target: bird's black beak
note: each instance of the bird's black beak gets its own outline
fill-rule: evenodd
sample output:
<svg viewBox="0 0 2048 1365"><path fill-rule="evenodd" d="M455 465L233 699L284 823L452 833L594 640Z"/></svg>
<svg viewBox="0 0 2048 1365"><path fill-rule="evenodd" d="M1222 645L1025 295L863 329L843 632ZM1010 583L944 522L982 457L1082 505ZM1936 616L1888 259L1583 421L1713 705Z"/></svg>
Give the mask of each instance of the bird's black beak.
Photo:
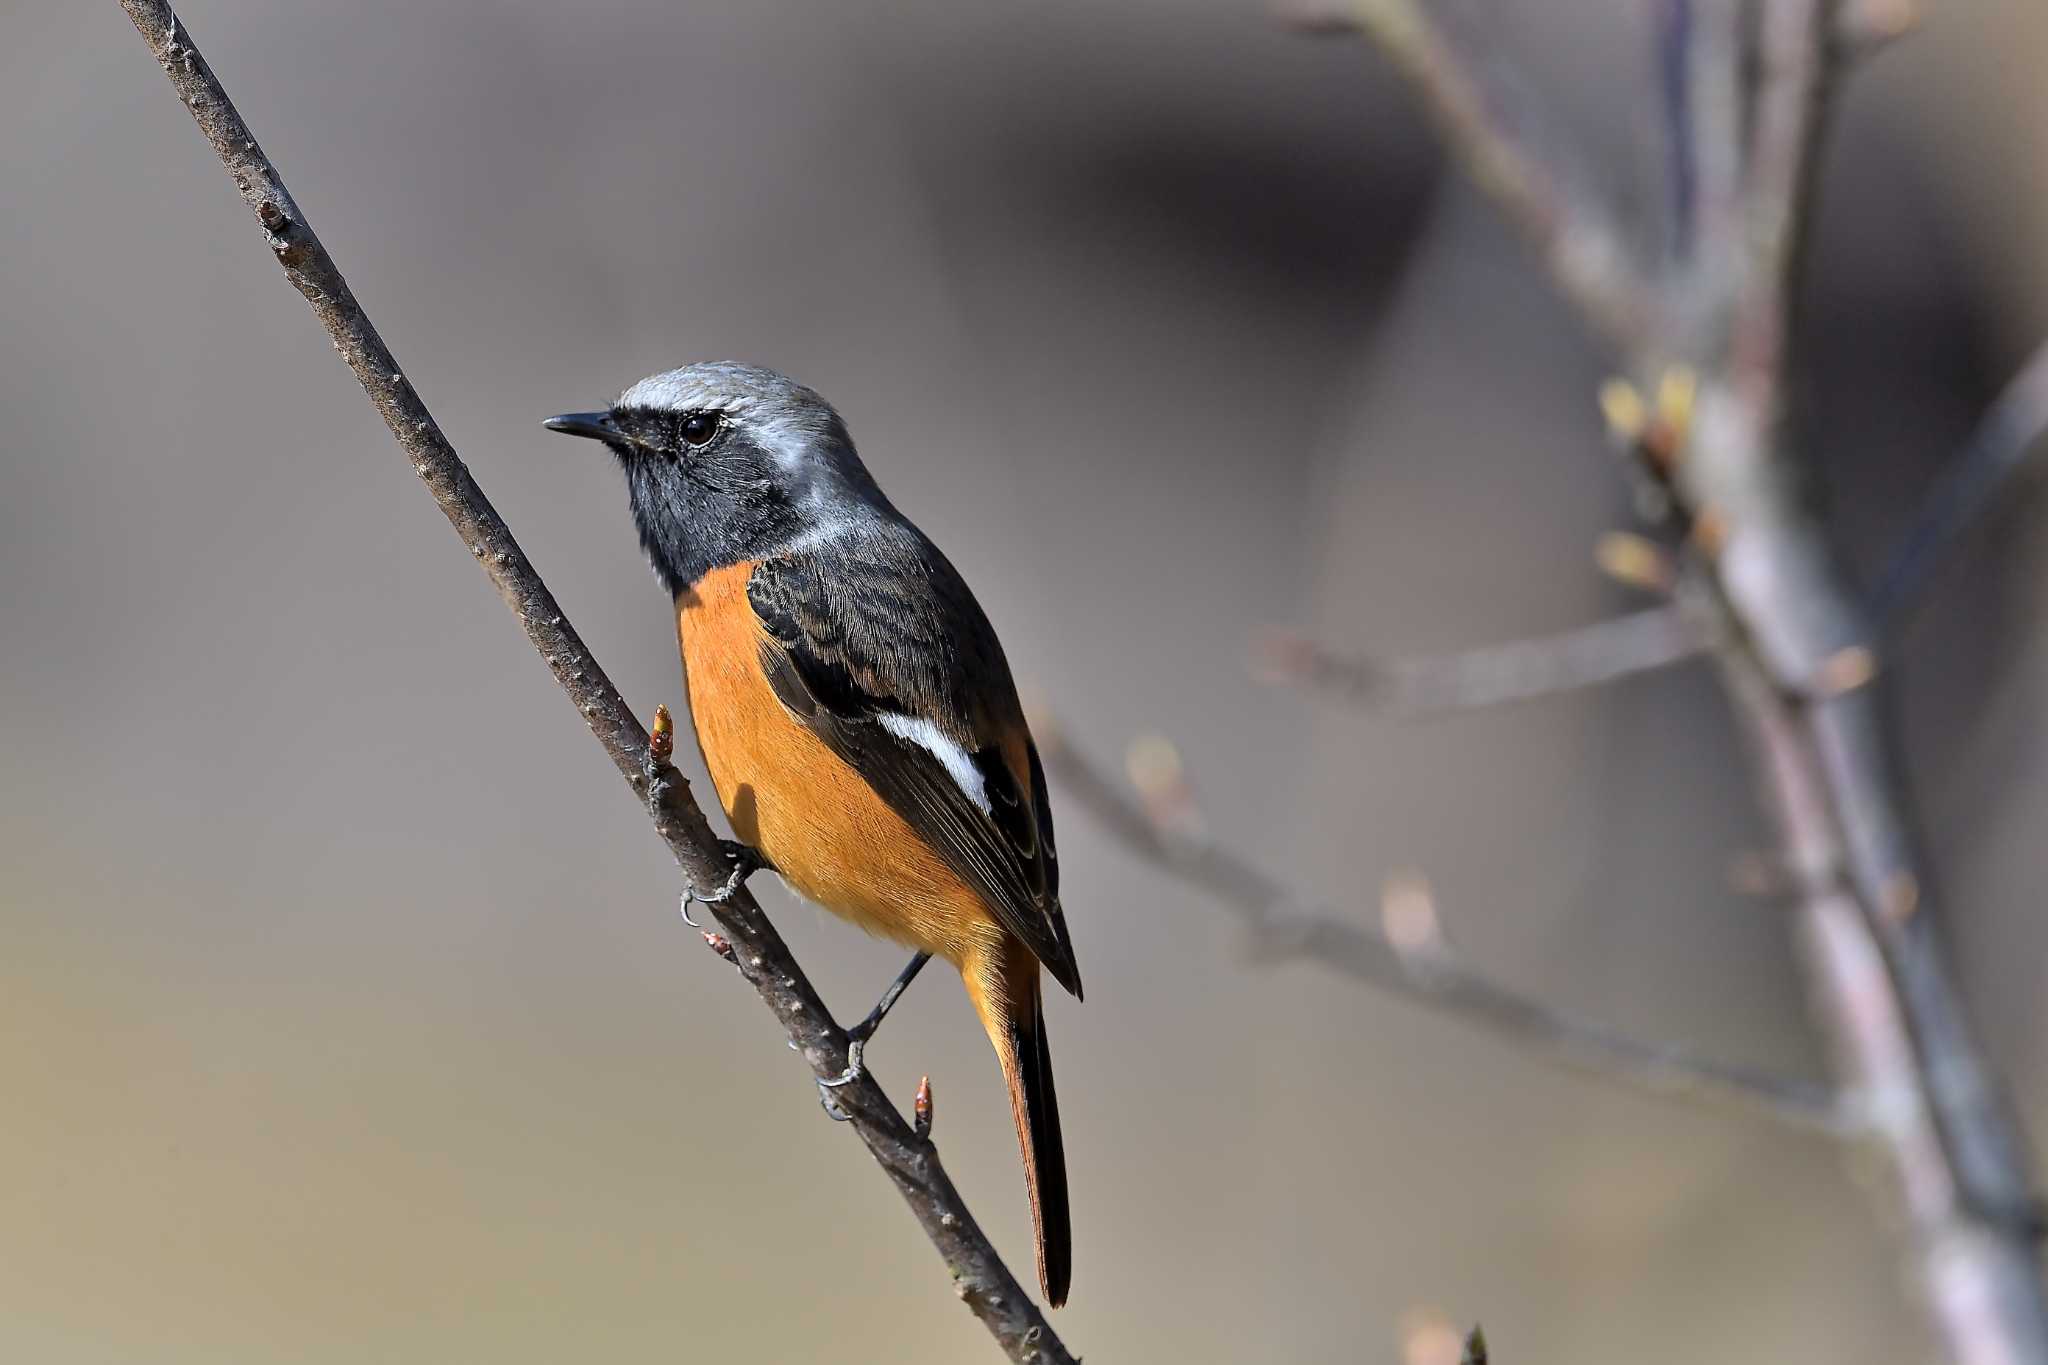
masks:
<svg viewBox="0 0 2048 1365"><path fill-rule="evenodd" d="M546 419L542 425L552 431L575 436L610 441L622 440L622 434L615 425L609 412L584 412L563 414Z"/></svg>

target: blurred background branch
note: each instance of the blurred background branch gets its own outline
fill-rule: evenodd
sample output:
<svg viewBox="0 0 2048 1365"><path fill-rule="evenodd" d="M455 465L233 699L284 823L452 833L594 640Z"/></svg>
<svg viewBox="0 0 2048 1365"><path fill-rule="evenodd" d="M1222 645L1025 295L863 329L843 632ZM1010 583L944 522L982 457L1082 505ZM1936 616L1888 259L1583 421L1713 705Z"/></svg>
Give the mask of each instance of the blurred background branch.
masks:
<svg viewBox="0 0 2048 1365"><path fill-rule="evenodd" d="M1903 611L1934 577L1943 559L2000 497L2008 493L2030 457L2039 452L2048 429L2048 344L2037 349L2007 385L1953 463L1940 476L1909 529L1885 563L1872 596L1872 613L1882 622Z"/></svg>
<svg viewBox="0 0 2048 1365"><path fill-rule="evenodd" d="M471 550L619 771L643 800L690 887L706 891L728 884L729 869L718 840L669 758L672 730L661 712L653 741L605 674L413 388L173 10L164 0L121 0L126 10L255 214L287 276L308 301L454 529ZM919 1087L913 1128L866 1069L833 1091L834 1116L848 1122L899 1191L950 1271L956 1293L1012 1361L1058 1365L1072 1358L991 1244L945 1173L930 1138L931 1106L928 1086ZM819 1081L838 1080L848 1072L848 1039L744 884L734 884L730 893L705 903L725 933L705 939L756 990Z"/></svg>
<svg viewBox="0 0 2048 1365"><path fill-rule="evenodd" d="M1678 604L1657 607L1551 636L1478 648L1455 654L1383 661L1346 655L1293 632L1275 632L1257 644L1259 669L1272 681L1364 709L1414 716L1496 706L1587 688L1704 657L1711 645L1700 624Z"/></svg>
<svg viewBox="0 0 2048 1365"><path fill-rule="evenodd" d="M1362 34L1372 38L1410 81L1447 142L1470 174L1495 200L1540 256L1558 286L1597 330L1621 347L1640 345L1651 327L1656 300L1610 210L1555 153L1554 136L1533 137L1534 113L1508 93L1519 84L1499 75L1500 54L1460 44L1431 8L1417 0L1361 0L1325 5L1313 1L1281 9L1282 20L1308 34Z"/></svg>
<svg viewBox="0 0 2048 1365"><path fill-rule="evenodd" d="M1156 737L1134 743L1129 768L1139 798L1133 800L1073 746L1056 724L1037 724L1046 770L1060 781L1063 795L1083 808L1128 850L1242 920L1249 955L1258 962L1304 961L1475 1026L1558 1063L1657 1093L1757 1112L1797 1129L1843 1138L1861 1131L1861 1117L1826 1085L1774 1076L1701 1058L1682 1047L1639 1040L1553 1009L1490 978L1463 961L1445 935L1430 885L1417 875L1395 875L1382 889L1378 930L1296 893L1279 878L1214 837L1175 748Z"/></svg>

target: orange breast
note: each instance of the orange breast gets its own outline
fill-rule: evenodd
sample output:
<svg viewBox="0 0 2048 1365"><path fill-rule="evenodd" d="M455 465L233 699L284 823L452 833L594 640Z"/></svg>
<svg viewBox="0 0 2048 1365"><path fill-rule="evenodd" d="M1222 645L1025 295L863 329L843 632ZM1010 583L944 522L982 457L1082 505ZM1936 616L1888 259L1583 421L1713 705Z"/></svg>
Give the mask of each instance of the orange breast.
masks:
<svg viewBox="0 0 2048 1365"><path fill-rule="evenodd" d="M777 699L759 663L763 633L745 592L754 565L743 563L710 573L680 598L678 624L691 716L705 762L736 837L763 852L798 893L869 931L958 962L994 951L1006 936L982 901L866 783Z"/></svg>

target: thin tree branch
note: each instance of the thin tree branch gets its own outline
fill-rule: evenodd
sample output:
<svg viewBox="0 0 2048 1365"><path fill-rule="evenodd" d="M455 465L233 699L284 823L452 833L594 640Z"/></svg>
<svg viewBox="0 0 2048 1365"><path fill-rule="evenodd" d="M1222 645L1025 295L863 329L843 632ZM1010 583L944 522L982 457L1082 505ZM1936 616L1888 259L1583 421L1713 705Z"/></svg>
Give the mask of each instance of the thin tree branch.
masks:
<svg viewBox="0 0 2048 1365"><path fill-rule="evenodd" d="M2048 447L2041 437L2048 433L2048 343L2038 349L2005 388L1950 468L1944 472L1879 576L1871 612L1881 621L1893 617L1928 584L1943 558L2023 468L2029 456Z"/></svg>
<svg viewBox="0 0 2048 1365"><path fill-rule="evenodd" d="M449 521L480 563L627 783L648 802L656 827L692 886L711 889L725 881L728 869L714 834L679 773L651 755L648 735L605 674L403 374L269 161L168 4L160 0L120 0L255 213L289 279L308 301ZM935 1147L908 1124L870 1074L834 1091L838 1106L897 1188L953 1275L956 1291L1012 1361L1054 1364L1073 1360L986 1238L942 1168ZM725 933L719 947L766 1004L818 1079L835 1078L847 1068L847 1039L753 897L743 887L711 909Z"/></svg>
<svg viewBox="0 0 2048 1365"><path fill-rule="evenodd" d="M1690 615L1674 603L1553 635L1485 647L1448 655L1382 661L1343 655L1295 634L1275 633L1260 645L1261 669L1274 680L1362 708L1416 716L1490 707L1594 687L1705 656L1713 644Z"/></svg>
<svg viewBox="0 0 2048 1365"><path fill-rule="evenodd" d="M1660 32L1659 62L1670 129L1676 248L1669 283L1682 313L1713 306L1727 276L1739 259L1743 115L1741 65L1742 0L1663 0L1667 15Z"/></svg>
<svg viewBox="0 0 2048 1365"><path fill-rule="evenodd" d="M1798 281L1811 221L1810 209L1835 65L1831 28L1836 7L1833 0L1767 0L1759 16L1758 62L1760 70L1742 216L1747 252L1733 297L1733 334L1726 359L1731 383L1774 430L1783 417L1782 393Z"/></svg>
<svg viewBox="0 0 2048 1365"><path fill-rule="evenodd" d="M1287 21L1308 31L1366 33L1414 86L1449 147L1535 249L1562 292L1594 330L1625 351L1643 344L1651 331L1657 294L1643 279L1626 240L1601 199L1558 166L1548 163L1524 132L1530 120L1524 110L1511 111L1500 81L1485 78L1481 63L1454 43L1442 24L1417 0L1294 0L1281 11Z"/></svg>
<svg viewBox="0 0 2048 1365"><path fill-rule="evenodd" d="M1700 188L1699 145L1693 129L1695 114L1695 74L1692 54L1698 48L1696 0L1661 0L1656 9L1655 52L1666 137L1669 194L1668 225L1672 255L1682 259L1692 255L1697 239L1697 218Z"/></svg>
<svg viewBox="0 0 2048 1365"><path fill-rule="evenodd" d="M1462 962L1442 938L1427 888L1408 878L1390 882L1381 912L1385 930L1379 933L1340 913L1313 905L1264 868L1213 839L1193 803L1192 788L1169 754L1140 759L1142 800L1134 800L1070 745L1056 726L1039 725L1041 758L1068 798L1085 808L1125 849L1214 901L1242 921L1260 961L1302 960L1488 1031L1588 1074L1619 1080L1664 1095L1732 1104L1803 1130L1840 1138L1861 1130L1860 1109L1821 1084L1780 1077L1700 1058L1677 1046L1644 1042L1558 1011L1504 986Z"/></svg>

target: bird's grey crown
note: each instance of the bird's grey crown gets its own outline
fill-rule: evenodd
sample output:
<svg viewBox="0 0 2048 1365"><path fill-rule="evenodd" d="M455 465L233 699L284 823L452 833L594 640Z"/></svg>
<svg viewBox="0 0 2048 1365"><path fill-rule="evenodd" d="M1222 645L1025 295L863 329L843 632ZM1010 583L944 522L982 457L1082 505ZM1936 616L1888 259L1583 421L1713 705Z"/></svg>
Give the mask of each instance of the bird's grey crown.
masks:
<svg viewBox="0 0 2048 1365"><path fill-rule="evenodd" d="M626 389L617 400L615 408L673 412L713 410L734 414L771 409L816 411L828 423L834 413L829 403L813 390L777 372L735 362L723 361L700 363L648 376Z"/></svg>

